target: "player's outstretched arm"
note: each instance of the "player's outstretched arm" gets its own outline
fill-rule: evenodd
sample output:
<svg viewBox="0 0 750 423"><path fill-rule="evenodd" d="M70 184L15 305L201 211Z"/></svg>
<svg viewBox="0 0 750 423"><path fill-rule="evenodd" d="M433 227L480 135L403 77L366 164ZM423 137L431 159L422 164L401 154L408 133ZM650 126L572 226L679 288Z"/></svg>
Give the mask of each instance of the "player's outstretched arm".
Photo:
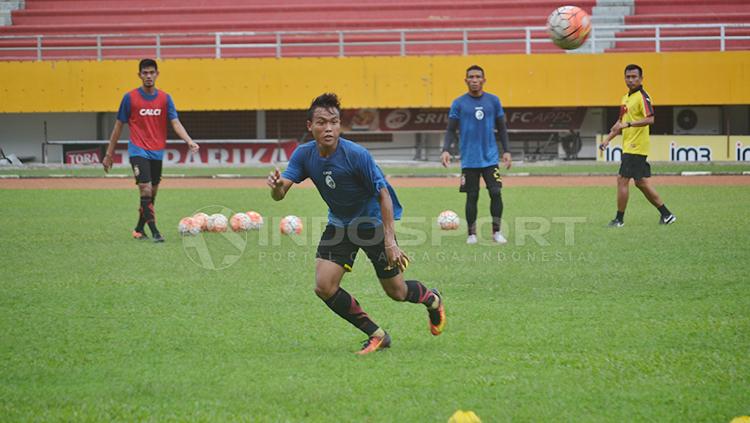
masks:
<svg viewBox="0 0 750 423"><path fill-rule="evenodd" d="M610 142L614 138L622 132L623 124L619 119L612 127L610 131L602 143L599 147L602 150L606 149Z"/></svg>
<svg viewBox="0 0 750 423"><path fill-rule="evenodd" d="M293 183L291 180L282 177L279 169L275 168L269 175L267 179L267 184L271 189L271 196L275 201L279 201L283 199L288 191L291 187Z"/></svg>
<svg viewBox="0 0 750 423"><path fill-rule="evenodd" d="M116 120L113 130L111 134L109 142L106 153L103 159L102 163L105 173L108 173L112 166L113 162L112 156L117 143L121 135L123 123L119 120Z"/></svg>
<svg viewBox="0 0 750 423"><path fill-rule="evenodd" d="M181 139L187 143L190 150L194 152L199 150L199 145L193 141L189 135L184 127L178 119L172 119L171 121L172 127L175 132Z"/></svg>
<svg viewBox="0 0 750 423"><path fill-rule="evenodd" d="M389 266L398 266L401 271L405 270L409 263L408 256L400 248L397 244L395 238L395 229L393 203L389 191L387 187L382 187L379 192L378 200L380 204L384 233L384 242L387 261Z"/></svg>

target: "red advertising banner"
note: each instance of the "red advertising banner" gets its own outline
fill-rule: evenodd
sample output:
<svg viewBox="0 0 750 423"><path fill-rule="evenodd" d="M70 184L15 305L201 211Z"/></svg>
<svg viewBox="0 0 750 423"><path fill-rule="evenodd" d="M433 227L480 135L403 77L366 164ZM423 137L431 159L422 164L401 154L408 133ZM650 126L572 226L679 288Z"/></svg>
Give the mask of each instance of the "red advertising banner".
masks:
<svg viewBox="0 0 750 423"><path fill-rule="evenodd" d="M98 147L93 149L80 150L72 151L67 151L65 154L65 164L78 165L90 164L94 164L101 163L100 150Z"/></svg>
<svg viewBox="0 0 750 423"><path fill-rule="evenodd" d="M347 132L398 132L402 131L413 132L424 132L445 131L448 121L448 110L432 108L409 108L405 109L363 109L343 110L342 115L342 131ZM514 130L579 130L586 113L586 107L577 108L517 108L505 110L509 129Z"/></svg>
<svg viewBox="0 0 750 423"><path fill-rule="evenodd" d="M201 149L196 153L190 152L185 143L167 144L163 160L164 165L205 165L209 166L220 165L237 165L280 162L286 162L298 145L297 140L286 140L278 142L256 142L234 143L209 142L202 143L198 140ZM128 164L127 148L116 149L113 155L114 164Z"/></svg>

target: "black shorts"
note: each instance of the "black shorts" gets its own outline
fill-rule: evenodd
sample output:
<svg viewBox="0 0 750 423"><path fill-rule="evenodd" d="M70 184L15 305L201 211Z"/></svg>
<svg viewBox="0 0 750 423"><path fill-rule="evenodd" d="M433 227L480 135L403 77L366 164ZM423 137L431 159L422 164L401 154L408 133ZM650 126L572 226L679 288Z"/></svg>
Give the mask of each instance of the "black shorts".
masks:
<svg viewBox="0 0 750 423"><path fill-rule="evenodd" d="M160 182L162 173L162 160L153 160L138 156L131 156L130 161L136 182L136 184L146 183L150 183L157 186Z"/></svg>
<svg viewBox="0 0 750 423"><path fill-rule="evenodd" d="M357 254L360 248L365 252L372 263L378 278L382 279L394 277L400 272L397 266L389 267L384 244L384 234L382 225L377 227L363 227L355 225L351 225L345 228L328 225L321 237L315 257L339 264L347 271L351 271Z"/></svg>
<svg viewBox="0 0 750 423"><path fill-rule="evenodd" d="M480 174L483 178L486 186L488 190L498 192L502 187L502 177L498 165L481 168L462 168L460 192L479 192L479 182Z"/></svg>
<svg viewBox="0 0 750 423"><path fill-rule="evenodd" d="M647 156L635 154L624 153L622 154L621 163L618 174L626 178L632 178L636 180L639 180L643 178L651 177L651 172L650 165L646 160Z"/></svg>

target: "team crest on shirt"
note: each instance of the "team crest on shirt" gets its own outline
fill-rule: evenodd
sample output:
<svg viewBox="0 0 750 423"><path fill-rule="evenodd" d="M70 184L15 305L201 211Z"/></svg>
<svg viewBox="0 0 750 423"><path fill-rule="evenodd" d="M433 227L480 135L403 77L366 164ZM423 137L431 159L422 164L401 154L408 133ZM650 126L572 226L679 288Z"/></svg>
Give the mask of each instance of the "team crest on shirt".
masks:
<svg viewBox="0 0 750 423"><path fill-rule="evenodd" d="M323 173L325 176L325 182L328 187L332 189L336 189L336 184L333 178L332 177L332 172L330 171L324 171Z"/></svg>
<svg viewBox="0 0 750 423"><path fill-rule="evenodd" d="M483 107L476 107L475 110L475 118L478 120L483 120L484 116L484 114Z"/></svg>

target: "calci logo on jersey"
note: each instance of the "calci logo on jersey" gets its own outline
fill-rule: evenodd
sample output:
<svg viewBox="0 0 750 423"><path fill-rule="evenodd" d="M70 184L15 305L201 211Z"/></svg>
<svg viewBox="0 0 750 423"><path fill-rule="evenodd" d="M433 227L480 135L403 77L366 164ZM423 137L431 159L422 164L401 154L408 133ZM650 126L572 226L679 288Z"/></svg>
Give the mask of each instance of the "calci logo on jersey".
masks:
<svg viewBox="0 0 750 423"><path fill-rule="evenodd" d="M325 182L328 187L332 189L336 189L336 184L332 176L332 171L323 171L323 175L325 175Z"/></svg>
<svg viewBox="0 0 750 423"><path fill-rule="evenodd" d="M139 115L142 116L161 116L162 112L162 109L155 109L143 108L139 110Z"/></svg>
<svg viewBox="0 0 750 423"><path fill-rule="evenodd" d="M478 120L483 120L485 114L482 106L477 106L479 107L475 107L475 118Z"/></svg>

